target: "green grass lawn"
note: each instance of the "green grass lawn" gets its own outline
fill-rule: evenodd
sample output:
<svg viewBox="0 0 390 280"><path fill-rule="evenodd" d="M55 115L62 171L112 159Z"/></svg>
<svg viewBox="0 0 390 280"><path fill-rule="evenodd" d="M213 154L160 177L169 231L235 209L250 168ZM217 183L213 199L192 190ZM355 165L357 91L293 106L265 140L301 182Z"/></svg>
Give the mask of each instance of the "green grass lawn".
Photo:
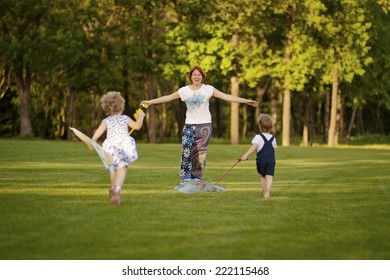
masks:
<svg viewBox="0 0 390 280"><path fill-rule="evenodd" d="M292 147L277 149L277 166L270 200L263 201L253 155L250 161L240 163L218 184L228 192L220 193L201 193L189 195L177 192L174 188L179 183L180 144L138 144L139 159L130 167L125 185L122 192L122 205L114 206L110 204L107 192L109 187L108 174L96 155L79 142L0 139L0 259L45 259L93 259L141 259L187 260L238 259L303 260L344 259L353 260L390 259L390 146L382 146L368 149L363 147L336 148L318 147L314 148ZM232 146L224 144L211 144L209 149L205 180L213 184L224 174L247 149L249 145Z"/></svg>

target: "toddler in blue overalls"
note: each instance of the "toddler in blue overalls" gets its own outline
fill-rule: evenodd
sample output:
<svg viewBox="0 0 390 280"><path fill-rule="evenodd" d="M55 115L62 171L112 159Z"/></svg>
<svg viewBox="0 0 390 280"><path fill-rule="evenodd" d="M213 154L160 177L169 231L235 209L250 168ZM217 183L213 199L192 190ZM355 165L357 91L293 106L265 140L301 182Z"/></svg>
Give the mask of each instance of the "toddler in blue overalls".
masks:
<svg viewBox="0 0 390 280"><path fill-rule="evenodd" d="M261 133L255 136L251 142L252 146L248 150L241 158L241 160L248 160L249 155L256 150L257 152L256 162L257 170L260 175L260 180L263 194L263 198L267 200L270 196L270 190L271 188L275 170L275 165L276 163L274 150L277 146L275 137L270 133L273 128L273 121L270 115L266 114L262 114L257 118L257 122L259 126Z"/></svg>

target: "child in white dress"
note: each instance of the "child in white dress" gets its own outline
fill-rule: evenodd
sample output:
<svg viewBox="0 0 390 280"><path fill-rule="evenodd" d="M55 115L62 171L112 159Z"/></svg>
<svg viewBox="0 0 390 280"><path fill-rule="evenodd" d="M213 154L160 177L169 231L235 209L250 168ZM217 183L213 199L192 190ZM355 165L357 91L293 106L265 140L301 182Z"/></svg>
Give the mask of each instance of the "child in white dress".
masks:
<svg viewBox="0 0 390 280"><path fill-rule="evenodd" d="M137 130L141 129L145 115L142 111L135 114L136 121L125 115L121 115L124 109L125 101L119 92L114 92L112 91L102 96L100 100L102 108L109 116L102 121L92 138L95 141L100 138L103 133L107 130L107 137L103 143L102 148L113 158L113 162L111 168L113 171L110 175L111 187L109 190L110 199L112 204L119 205L120 203L120 192L125 180L129 164L135 161L138 157L134 138L128 135L129 131L129 127Z"/></svg>

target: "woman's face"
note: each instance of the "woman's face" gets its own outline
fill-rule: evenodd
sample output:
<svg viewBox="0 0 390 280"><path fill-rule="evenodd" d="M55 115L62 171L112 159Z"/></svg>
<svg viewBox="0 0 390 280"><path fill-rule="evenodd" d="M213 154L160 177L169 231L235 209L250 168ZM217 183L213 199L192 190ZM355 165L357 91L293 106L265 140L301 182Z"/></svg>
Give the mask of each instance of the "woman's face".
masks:
<svg viewBox="0 0 390 280"><path fill-rule="evenodd" d="M191 80L193 83L194 84L198 84L202 83L203 79L203 77L201 73L197 70L194 70L191 76Z"/></svg>

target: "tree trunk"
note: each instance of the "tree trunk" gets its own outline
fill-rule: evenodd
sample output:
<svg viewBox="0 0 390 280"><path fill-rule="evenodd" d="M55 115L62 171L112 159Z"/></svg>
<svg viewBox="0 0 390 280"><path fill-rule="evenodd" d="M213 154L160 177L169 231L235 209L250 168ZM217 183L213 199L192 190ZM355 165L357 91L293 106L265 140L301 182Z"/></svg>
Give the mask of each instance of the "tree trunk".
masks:
<svg viewBox="0 0 390 280"><path fill-rule="evenodd" d="M243 120L244 120L243 124L242 133L242 137L245 138L247 134L248 126L248 112L247 108L249 107L246 106L244 107L243 108Z"/></svg>
<svg viewBox="0 0 390 280"><path fill-rule="evenodd" d="M329 90L326 90L326 98L324 108L324 116L323 123L324 121L323 132L323 143L326 143L328 133L329 129L330 110L330 95Z"/></svg>
<svg viewBox="0 0 390 280"><path fill-rule="evenodd" d="M121 92L125 100L126 100L125 105L124 112L127 112L129 115L130 113L130 101L131 99L129 95L129 88L130 84L129 77L129 73L128 68L129 68L127 60L127 55L126 51L123 55L124 59L124 63L122 67L122 77L123 81L122 86L122 90Z"/></svg>
<svg viewBox="0 0 390 280"><path fill-rule="evenodd" d="M288 29L286 34L285 53L285 61L286 71L284 77L283 107L282 126L282 146L289 146L290 144L291 122L292 122L291 115L291 97L290 80L291 78L290 67L292 55L291 51L291 47L293 43L293 31L295 27L295 14L297 10L295 2L288 5L286 12L289 23Z"/></svg>
<svg viewBox="0 0 390 280"><path fill-rule="evenodd" d="M310 126L311 118L311 99L310 92L306 89L305 95L304 110L304 118L303 137L303 146L307 147L308 145L309 147L310 139L310 130L311 124Z"/></svg>
<svg viewBox="0 0 390 280"><path fill-rule="evenodd" d="M261 107L262 109L263 98L272 81L272 79L271 78L267 78L265 85L263 87L257 86L256 89L256 100L258 101L259 105L256 109L255 112L255 117L259 116L262 112ZM254 129L255 131L258 130L258 126L256 122L254 122Z"/></svg>
<svg viewBox="0 0 390 280"><path fill-rule="evenodd" d="M93 105L93 109L91 113L91 128L89 131L90 135L93 135L96 128L98 127L99 123L99 118L101 110L100 109L100 97L94 93L92 92L88 93L90 94L91 104Z"/></svg>
<svg viewBox="0 0 390 280"><path fill-rule="evenodd" d="M363 117L362 109L358 109L357 116L357 125L358 135L363 135L365 132Z"/></svg>
<svg viewBox="0 0 390 280"><path fill-rule="evenodd" d="M333 74L332 92L331 103L331 107L330 122L328 134L328 146L331 147L335 147L337 143L336 142L336 135L337 131L336 130L337 120L338 100L338 88L339 84L338 77L338 71L336 67Z"/></svg>
<svg viewBox="0 0 390 280"><path fill-rule="evenodd" d="M44 107L41 109L44 109L44 117L43 121L39 127L39 137L45 140L48 134L49 121L50 105L50 99L49 86L46 85L44 86L43 87L44 100L45 104Z"/></svg>
<svg viewBox="0 0 390 280"><path fill-rule="evenodd" d="M374 133L378 134L382 134L383 132L382 125L381 108L380 102L378 99L378 102L376 104L377 107L375 111L374 126Z"/></svg>
<svg viewBox="0 0 390 280"><path fill-rule="evenodd" d="M70 92L69 103L68 120L67 138L68 141L72 140L72 133L69 128L74 126L74 105L75 93L75 89L72 87L71 86Z"/></svg>
<svg viewBox="0 0 390 280"><path fill-rule="evenodd" d="M344 100L341 95L341 88L339 87L337 99L337 109L336 124L335 143L337 147L340 135L343 135L344 127Z"/></svg>
<svg viewBox="0 0 390 280"><path fill-rule="evenodd" d="M158 128L158 134L156 138L157 139L158 137L158 142L163 142L164 139L166 135L168 129L166 119L167 121L167 116L166 109L167 105L166 103L162 103L161 106L161 113L157 115L159 115L157 122L159 123ZM159 85L157 85L157 97L161 97L161 90Z"/></svg>
<svg viewBox="0 0 390 280"><path fill-rule="evenodd" d="M286 69L284 86L283 101L283 105L282 128L282 146L289 146L290 144L290 132L291 126L290 128L291 118L291 102L290 79L290 75L289 66L291 59L291 54L290 50L291 40L290 34L288 34L287 37L287 45L285 51L285 57Z"/></svg>
<svg viewBox="0 0 390 280"><path fill-rule="evenodd" d="M161 106L161 111L160 116L158 120L159 125L158 126L158 142L163 142L164 138L165 139L167 128L166 121L167 117L166 110L167 105L164 103L162 103Z"/></svg>
<svg viewBox="0 0 390 280"><path fill-rule="evenodd" d="M19 95L20 107L20 136L24 137L32 134L32 129L31 122L29 116L29 102L30 98L31 78L31 73L27 70L19 69L15 71L15 73L17 86Z"/></svg>
<svg viewBox="0 0 390 280"><path fill-rule="evenodd" d="M283 99L283 107L282 128L282 146L289 146L290 144L290 126L291 106L291 94L290 90L287 86L284 90Z"/></svg>
<svg viewBox="0 0 390 280"><path fill-rule="evenodd" d="M150 106L147 112L148 116L148 142L151 143L156 143L156 119L155 106ZM154 98L153 91L152 78L152 74L149 70L146 74L146 84L147 100L153 99Z"/></svg>
<svg viewBox="0 0 390 280"><path fill-rule="evenodd" d="M235 102L232 102L231 105L231 144L235 145L239 144L239 104ZM234 96L239 96L239 85L238 78L237 76L233 76L232 78L231 76L231 94Z"/></svg>
<svg viewBox="0 0 390 280"><path fill-rule="evenodd" d="M239 104L235 102L231 102L231 123L230 125L231 131L230 135L231 139L231 144L235 145L239 144ZM235 61L233 65L234 72L231 78L231 95L234 96L238 97L239 95L239 80L237 74L237 64ZM238 46L239 37L237 33L234 33L231 40L232 42L233 47L235 50Z"/></svg>
<svg viewBox="0 0 390 280"><path fill-rule="evenodd" d="M276 134L277 132L277 125L276 125L278 122L278 103L277 99L275 95L275 88L276 87L272 86L271 91L271 115L274 122L274 126L273 133ZM274 85L274 82L273 83Z"/></svg>
<svg viewBox="0 0 390 280"><path fill-rule="evenodd" d="M350 139L353 126L353 125L355 121L356 113L357 109L357 105L356 104L353 108L351 119L348 127L346 138L347 143L350 144Z"/></svg>
<svg viewBox="0 0 390 280"><path fill-rule="evenodd" d="M257 117L261 112L261 109L264 95L270 85L272 81L272 79L271 78L267 78L265 85L263 87L257 86L256 89L256 93L257 97L256 98L259 104L260 105L256 108L256 112L255 113Z"/></svg>

